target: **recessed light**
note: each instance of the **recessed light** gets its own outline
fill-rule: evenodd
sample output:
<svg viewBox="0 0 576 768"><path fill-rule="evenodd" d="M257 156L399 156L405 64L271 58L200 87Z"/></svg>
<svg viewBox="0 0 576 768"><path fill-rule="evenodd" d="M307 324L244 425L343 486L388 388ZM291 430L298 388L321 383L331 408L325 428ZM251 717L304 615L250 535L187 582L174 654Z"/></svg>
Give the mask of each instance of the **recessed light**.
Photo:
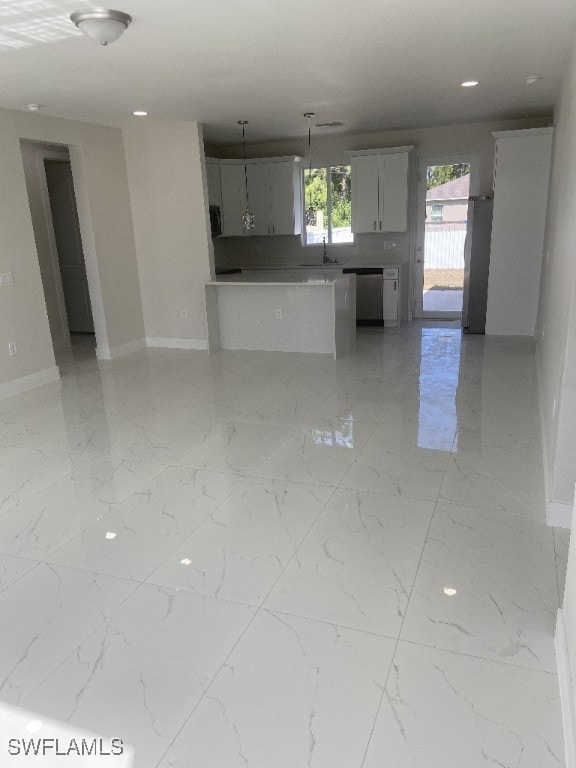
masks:
<svg viewBox="0 0 576 768"><path fill-rule="evenodd" d="M109 540L116 538L117 534L114 532L109 531L105 534L105 538Z"/></svg>
<svg viewBox="0 0 576 768"><path fill-rule="evenodd" d="M478 85L480 81L472 80L468 80L470 81L465 81L461 83L461 86L466 88L470 87L474 87Z"/></svg>
<svg viewBox="0 0 576 768"><path fill-rule="evenodd" d="M183 565L189 566L192 562L192 560L188 558L185 558L180 561L180 563Z"/></svg>
<svg viewBox="0 0 576 768"><path fill-rule="evenodd" d="M457 590L453 588L449 588L447 587L442 591L448 596L453 596L457 594Z"/></svg>
<svg viewBox="0 0 576 768"><path fill-rule="evenodd" d="M38 112L42 109L42 105L34 103L30 103L32 104L27 104L26 107L27 111L35 113Z"/></svg>
<svg viewBox="0 0 576 768"><path fill-rule="evenodd" d="M526 84L529 85L533 85L537 83L541 80L541 76L532 75L531 76L527 76L525 79Z"/></svg>
<svg viewBox="0 0 576 768"><path fill-rule="evenodd" d="M144 111L134 111L133 114L135 116L147 116L148 114L148 112Z"/></svg>

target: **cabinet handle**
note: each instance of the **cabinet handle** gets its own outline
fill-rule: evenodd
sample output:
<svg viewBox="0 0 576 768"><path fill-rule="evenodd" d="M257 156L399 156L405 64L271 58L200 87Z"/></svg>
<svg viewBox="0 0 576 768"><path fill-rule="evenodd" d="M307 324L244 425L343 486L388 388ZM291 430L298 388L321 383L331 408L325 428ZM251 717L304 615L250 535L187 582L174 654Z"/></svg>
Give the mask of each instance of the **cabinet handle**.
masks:
<svg viewBox="0 0 576 768"><path fill-rule="evenodd" d="M394 281L394 291L398 290L397 289L397 281Z"/></svg>
<svg viewBox="0 0 576 768"><path fill-rule="evenodd" d="M275 227L276 226L272 225L272 233L275 234Z"/></svg>
<svg viewBox="0 0 576 768"><path fill-rule="evenodd" d="M380 221L379 224L379 229L382 230L382 221Z"/></svg>
<svg viewBox="0 0 576 768"><path fill-rule="evenodd" d="M377 223L375 219L374 222L374 229L375 231L377 227L376 226Z"/></svg>

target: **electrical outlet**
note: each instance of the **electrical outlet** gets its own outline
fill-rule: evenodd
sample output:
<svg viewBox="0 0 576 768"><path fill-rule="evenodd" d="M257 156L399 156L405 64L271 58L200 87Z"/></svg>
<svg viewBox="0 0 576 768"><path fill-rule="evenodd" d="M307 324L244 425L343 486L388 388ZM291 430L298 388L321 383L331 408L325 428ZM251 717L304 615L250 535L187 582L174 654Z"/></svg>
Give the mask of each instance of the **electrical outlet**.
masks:
<svg viewBox="0 0 576 768"><path fill-rule="evenodd" d="M13 356L17 354L17 346L16 342L10 342L8 343L9 355Z"/></svg>
<svg viewBox="0 0 576 768"><path fill-rule="evenodd" d="M382 246L383 250L390 250L396 247L396 243L392 241L383 241Z"/></svg>
<svg viewBox="0 0 576 768"><path fill-rule="evenodd" d="M276 318L279 319L283 319L283 311L281 308L277 308L276 311Z"/></svg>
<svg viewBox="0 0 576 768"><path fill-rule="evenodd" d="M188 319L188 310L186 309L182 309L180 315L181 313L181 318L185 320Z"/></svg>
<svg viewBox="0 0 576 768"><path fill-rule="evenodd" d="M13 287L13 277L11 272L7 272L5 273L0 273L0 287Z"/></svg>

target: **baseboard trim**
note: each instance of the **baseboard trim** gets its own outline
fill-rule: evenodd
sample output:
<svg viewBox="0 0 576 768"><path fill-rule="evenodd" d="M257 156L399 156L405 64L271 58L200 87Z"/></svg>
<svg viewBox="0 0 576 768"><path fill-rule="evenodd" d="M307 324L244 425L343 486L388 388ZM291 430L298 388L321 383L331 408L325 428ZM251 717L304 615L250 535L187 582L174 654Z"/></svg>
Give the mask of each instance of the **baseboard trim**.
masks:
<svg viewBox="0 0 576 768"><path fill-rule="evenodd" d="M162 338L146 337L147 347L156 348L186 349L189 350L208 350L208 340L185 338Z"/></svg>
<svg viewBox="0 0 576 768"><path fill-rule="evenodd" d="M557 613L555 640L559 684L562 714L565 746L566 768L576 768L576 730L575 725L576 721L575 714L572 679L565 627L562 609L559 609Z"/></svg>
<svg viewBox="0 0 576 768"><path fill-rule="evenodd" d="M112 347L97 346L96 351L96 356L98 360L112 360L146 348L146 338L141 338Z"/></svg>
<svg viewBox="0 0 576 768"><path fill-rule="evenodd" d="M55 381L60 381L60 376L59 369L56 366L7 382L0 384L0 400L15 395L19 394Z"/></svg>

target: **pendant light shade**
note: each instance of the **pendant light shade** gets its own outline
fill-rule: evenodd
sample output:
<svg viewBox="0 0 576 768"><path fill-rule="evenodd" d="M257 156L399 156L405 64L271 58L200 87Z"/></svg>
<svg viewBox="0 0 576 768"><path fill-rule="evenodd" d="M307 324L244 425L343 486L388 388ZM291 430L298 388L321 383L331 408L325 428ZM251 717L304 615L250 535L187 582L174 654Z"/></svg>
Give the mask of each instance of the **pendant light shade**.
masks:
<svg viewBox="0 0 576 768"><path fill-rule="evenodd" d="M101 8L93 8L72 13L70 19L85 36L103 46L110 44L120 37L132 21L132 17L124 12Z"/></svg>
<svg viewBox="0 0 576 768"><path fill-rule="evenodd" d="M249 122L245 120L239 120L238 124L242 126L243 154L246 197L246 208L242 215L242 228L244 232L252 231L255 227L255 221L254 214L250 208L249 203L249 196L247 172L246 153L245 127Z"/></svg>

